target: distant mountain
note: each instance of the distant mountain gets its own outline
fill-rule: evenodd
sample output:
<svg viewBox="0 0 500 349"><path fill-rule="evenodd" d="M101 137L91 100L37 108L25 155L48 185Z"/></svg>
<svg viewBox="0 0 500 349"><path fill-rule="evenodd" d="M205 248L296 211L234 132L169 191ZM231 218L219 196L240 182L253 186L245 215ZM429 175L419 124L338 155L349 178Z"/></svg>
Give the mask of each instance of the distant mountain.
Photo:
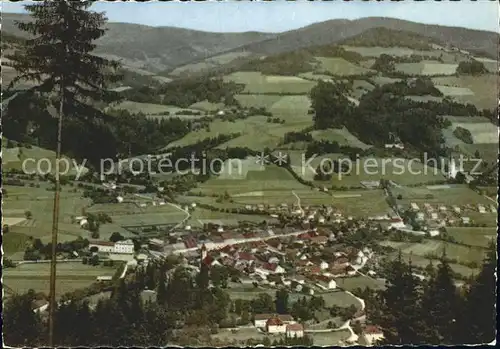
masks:
<svg viewBox="0 0 500 349"><path fill-rule="evenodd" d="M369 17L355 20L332 20L313 24L299 29L286 32L272 38L259 42L246 45L240 49L252 52L269 55L281 53L311 46L325 45L338 42L360 34L370 29L381 27L396 30L410 32L458 47L464 50L485 52L492 58L497 58L500 34L486 31L468 29L459 27L450 27L435 25L429 25L391 18Z"/></svg>
<svg viewBox="0 0 500 349"><path fill-rule="evenodd" d="M214 33L170 27L155 27L125 23L107 23L108 32L102 38L97 41L98 46L95 52L116 59L121 59L126 66L154 72L166 70L227 51L252 43L272 38L275 34L254 32L240 33ZM27 21L31 18L25 14L4 13L2 17L2 31L20 37L26 37L26 33L21 31L15 26L14 21Z"/></svg>
<svg viewBox="0 0 500 349"><path fill-rule="evenodd" d="M202 61L215 56L230 52L244 52L251 56L266 56L288 52L312 46L319 46L337 43L361 34L371 35L376 40L376 35L383 36L384 32L379 29L370 34L366 33L375 28L383 28L414 33L418 38L426 37L434 41L445 43L470 51L480 51L495 59L498 53L499 34L491 32L455 27L448 27L436 25L428 25L390 18L370 17L356 20L337 19L310 25L306 27L277 34L253 32L239 33L214 33L169 27L154 27L125 23L108 23L108 32L99 40L96 52L107 57L121 60L126 68L136 69L138 73L145 70L151 72L171 71L178 67ZM2 19L2 31L17 36L26 36L14 24L15 20L29 21L29 15L5 13ZM212 66L218 63L209 62Z"/></svg>

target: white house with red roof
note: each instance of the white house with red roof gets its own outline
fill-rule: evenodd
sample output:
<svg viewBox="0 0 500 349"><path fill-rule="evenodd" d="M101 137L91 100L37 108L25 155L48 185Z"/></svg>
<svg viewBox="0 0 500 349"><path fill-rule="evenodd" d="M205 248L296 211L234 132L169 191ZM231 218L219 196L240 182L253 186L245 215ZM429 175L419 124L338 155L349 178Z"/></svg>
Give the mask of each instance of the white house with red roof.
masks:
<svg viewBox="0 0 500 349"><path fill-rule="evenodd" d="M367 346L371 346L376 345L378 341L382 340L384 337L383 333L380 327L372 325L367 325L363 331L363 336L366 342Z"/></svg>
<svg viewBox="0 0 500 349"><path fill-rule="evenodd" d="M296 323L294 324L290 324L286 325L286 337L293 338L302 338L304 335L304 330L303 325Z"/></svg>

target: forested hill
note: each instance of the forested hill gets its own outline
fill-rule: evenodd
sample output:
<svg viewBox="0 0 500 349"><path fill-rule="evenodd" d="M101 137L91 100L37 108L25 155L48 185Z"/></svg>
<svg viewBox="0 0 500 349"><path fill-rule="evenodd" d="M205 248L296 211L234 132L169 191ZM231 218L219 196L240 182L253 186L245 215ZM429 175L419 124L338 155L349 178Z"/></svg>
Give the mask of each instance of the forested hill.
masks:
<svg viewBox="0 0 500 349"><path fill-rule="evenodd" d="M275 54L289 51L304 47L334 43L359 34L369 29L381 27L389 29L410 32L471 51L482 51L495 58L497 57L499 33L455 27L450 27L435 25L430 25L390 18L368 17L355 20L332 20L313 24L299 29L281 33L278 37L244 46L244 50L265 54Z"/></svg>
<svg viewBox="0 0 500 349"><path fill-rule="evenodd" d="M395 30L409 32L441 42L447 43L465 50L482 51L496 59L499 35L497 33L454 27L447 27L436 25L429 25L390 18L370 17L356 20L332 20L313 24L302 28L281 33L263 33L257 32L235 33L213 33L170 27L155 27L126 23L109 23L106 35L98 41L97 53L120 59L125 65L154 72L172 70L177 67L228 52L236 51L259 55L270 55L297 50L304 47L332 44L360 34L370 29L380 27ZM17 36L23 36L14 25L15 20L25 21L29 19L27 15L4 13L2 19L2 31Z"/></svg>

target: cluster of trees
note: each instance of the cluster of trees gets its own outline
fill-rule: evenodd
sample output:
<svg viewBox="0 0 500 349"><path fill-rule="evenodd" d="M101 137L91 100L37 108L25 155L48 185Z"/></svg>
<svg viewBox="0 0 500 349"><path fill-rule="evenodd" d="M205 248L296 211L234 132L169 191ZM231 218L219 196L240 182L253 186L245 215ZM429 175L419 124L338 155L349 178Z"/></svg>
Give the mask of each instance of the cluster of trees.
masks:
<svg viewBox="0 0 500 349"><path fill-rule="evenodd" d="M336 128L341 127L348 120L352 118L355 111L354 104L347 99L348 87L345 83L340 83L326 82L322 80L311 90L312 109L313 108L315 112L313 118L314 124L317 129Z"/></svg>
<svg viewBox="0 0 500 349"><path fill-rule="evenodd" d="M50 259L52 251L52 243L43 244L43 242L38 238L34 239L30 236L30 242L25 250L23 260L31 260ZM84 239L79 237L73 241L63 242L58 242L56 249L56 253L68 253L69 258L73 258L72 252L74 251L79 252L88 247L89 243L88 239Z"/></svg>
<svg viewBox="0 0 500 349"><path fill-rule="evenodd" d="M290 132L285 133L284 138L284 144L287 144L295 142L311 142L314 140L309 132L300 131L296 132L292 131Z"/></svg>
<svg viewBox="0 0 500 349"><path fill-rule="evenodd" d="M315 57L340 57L355 63L359 62L364 59L359 53L348 51L340 46L332 45L319 46L309 47L305 49L273 55L262 59L251 60L243 64L239 69L245 71L258 71L266 75L295 75L301 73L309 72L315 70Z"/></svg>
<svg viewBox="0 0 500 349"><path fill-rule="evenodd" d="M496 285L495 274L497 262L495 245L491 244L478 275L467 281L464 287L457 287L453 278L453 273L446 258L442 258L436 269L431 263L426 269L430 279L421 282L414 274L414 266L403 261L401 257L391 262L386 276L387 286L385 290L375 292L366 289L362 296L366 302L367 317L373 322L381 326L385 337L381 344L389 345L428 344L439 345L489 343L495 339L496 319L495 303L496 299Z"/></svg>
<svg viewBox="0 0 500 349"><path fill-rule="evenodd" d="M138 154L151 153L164 146L174 140L182 137L190 131L190 125L188 121L177 118L151 119L142 114L132 114L124 110L111 110L108 117L104 120L90 120L68 117L63 125L62 132L65 141L64 148L66 156L78 159L87 159L86 166L99 168L100 160L106 158L116 158L116 154ZM56 120L50 116L40 99L35 96L21 96L10 102L8 112L4 114L3 123L5 135L10 139L25 143L31 143L44 148L55 149L56 135L53 131L57 127Z"/></svg>
<svg viewBox="0 0 500 349"><path fill-rule="evenodd" d="M457 126L453 132L453 135L467 144L473 144L473 140L471 132L467 129L459 126Z"/></svg>
<svg viewBox="0 0 500 349"><path fill-rule="evenodd" d="M233 83L226 83L220 78L202 76L204 77L194 77L183 79L179 79L163 85L152 87L148 84L122 92L121 95L126 99L142 103L150 103L168 105L173 105L186 108L197 102L207 100L213 103L218 103L222 102L226 105L233 105L238 106L238 102L235 100L234 95L242 91L244 86Z"/></svg>
<svg viewBox="0 0 500 349"><path fill-rule="evenodd" d="M472 59L472 60L460 62L457 67L456 72L457 74L468 75L477 75L486 74L489 72L488 71L482 62Z"/></svg>
<svg viewBox="0 0 500 349"><path fill-rule="evenodd" d="M409 80L405 80L393 83L380 86L381 93L388 93L399 96L407 96L411 95L420 96L429 95L439 97L443 96L442 92L437 89L434 85L431 79L419 77Z"/></svg>
<svg viewBox="0 0 500 349"><path fill-rule="evenodd" d="M438 155L444 151L443 147L444 141L441 129L449 125L445 119L435 115L455 115L470 116L478 114L478 110L471 104L465 105L454 102L446 98L441 102L417 102L406 99L400 94L402 90L408 93L437 93L429 80L417 79L412 84L399 83L391 84L378 87L362 96L358 107L354 107L344 96L345 91L335 84L324 82L319 83L311 92L312 103L315 110L315 127L321 129L332 127L346 126L350 131L365 143L383 146L387 141L390 133L397 134L403 143L418 150Z"/></svg>
<svg viewBox="0 0 500 349"><path fill-rule="evenodd" d="M159 346L178 341L184 328L210 328L225 319L231 303L229 295L217 287L208 288L210 278L208 269L202 269L195 278L185 268L176 268L179 262L172 257L160 263L140 270L128 281L120 279L114 288L110 299L100 300L94 309L86 301L72 298L60 303L56 311L55 324L55 342L59 346ZM38 315L32 311L33 292L22 295L15 295L6 304L4 310L4 329L6 344L18 346L42 346L46 341L46 325ZM156 290L156 300L144 301L140 295L144 289Z"/></svg>

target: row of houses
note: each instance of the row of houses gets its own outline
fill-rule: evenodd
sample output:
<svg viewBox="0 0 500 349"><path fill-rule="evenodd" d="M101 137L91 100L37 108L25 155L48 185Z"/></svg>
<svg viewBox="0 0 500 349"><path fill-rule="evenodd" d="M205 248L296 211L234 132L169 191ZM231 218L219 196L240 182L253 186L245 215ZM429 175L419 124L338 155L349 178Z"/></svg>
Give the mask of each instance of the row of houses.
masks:
<svg viewBox="0 0 500 349"><path fill-rule="evenodd" d="M134 244L132 240L128 239L127 240L123 240L115 242L107 241L93 241L89 242L89 249L94 247L98 249L96 250L101 253L108 253L123 254L130 255L134 254Z"/></svg>

